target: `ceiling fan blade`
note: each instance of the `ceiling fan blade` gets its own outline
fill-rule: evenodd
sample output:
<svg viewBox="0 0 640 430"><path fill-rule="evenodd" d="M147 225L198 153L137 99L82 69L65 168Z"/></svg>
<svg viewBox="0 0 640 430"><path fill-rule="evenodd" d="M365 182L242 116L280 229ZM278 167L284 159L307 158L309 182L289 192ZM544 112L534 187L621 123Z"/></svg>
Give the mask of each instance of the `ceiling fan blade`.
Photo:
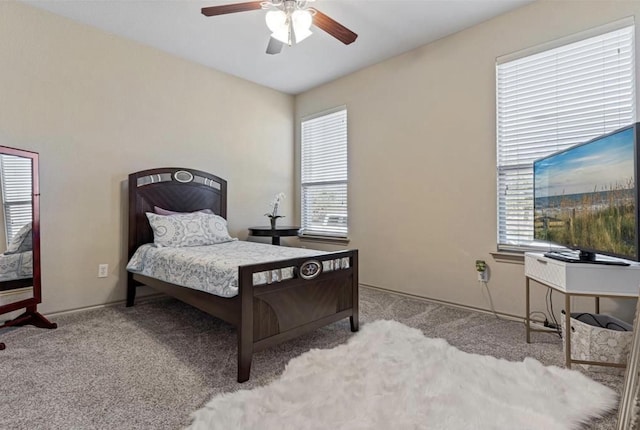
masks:
<svg viewBox="0 0 640 430"><path fill-rule="evenodd" d="M206 16L213 16L233 13L254 10L262 8L261 1L253 1L251 2L239 3L223 5L207 7L201 9L201 13Z"/></svg>
<svg viewBox="0 0 640 430"><path fill-rule="evenodd" d="M315 11L315 15L313 17L313 24L345 44L350 44L354 42L358 36L358 35L323 13L314 8L308 8Z"/></svg>
<svg viewBox="0 0 640 430"><path fill-rule="evenodd" d="M281 42L271 37L269 40L268 47L267 45L266 53L272 55L277 54L281 52L284 44Z"/></svg>

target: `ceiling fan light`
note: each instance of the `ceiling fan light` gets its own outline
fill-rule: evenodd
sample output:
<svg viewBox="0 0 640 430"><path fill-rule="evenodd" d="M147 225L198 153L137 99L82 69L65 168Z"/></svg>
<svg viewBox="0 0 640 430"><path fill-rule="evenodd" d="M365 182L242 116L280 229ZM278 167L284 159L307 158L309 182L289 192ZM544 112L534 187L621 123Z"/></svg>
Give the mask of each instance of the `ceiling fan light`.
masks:
<svg viewBox="0 0 640 430"><path fill-rule="evenodd" d="M290 45L288 29L286 27L281 30L272 32L271 37L285 44L286 44Z"/></svg>
<svg viewBox="0 0 640 430"><path fill-rule="evenodd" d="M267 12L265 19L268 28L274 33L281 31L286 29L286 21L287 17L284 11L278 10L272 10Z"/></svg>
<svg viewBox="0 0 640 430"><path fill-rule="evenodd" d="M301 29L309 30L312 24L312 16L309 10L299 10L294 11L291 16L294 28L296 32L303 30Z"/></svg>
<svg viewBox="0 0 640 430"><path fill-rule="evenodd" d="M294 28L295 39L296 43L299 43L311 35L313 34L310 30L306 29L303 28L298 30Z"/></svg>
<svg viewBox="0 0 640 430"><path fill-rule="evenodd" d="M312 22L312 17L311 13L307 10L297 10L292 13L291 20L296 43L299 43L311 35L312 33L310 29Z"/></svg>

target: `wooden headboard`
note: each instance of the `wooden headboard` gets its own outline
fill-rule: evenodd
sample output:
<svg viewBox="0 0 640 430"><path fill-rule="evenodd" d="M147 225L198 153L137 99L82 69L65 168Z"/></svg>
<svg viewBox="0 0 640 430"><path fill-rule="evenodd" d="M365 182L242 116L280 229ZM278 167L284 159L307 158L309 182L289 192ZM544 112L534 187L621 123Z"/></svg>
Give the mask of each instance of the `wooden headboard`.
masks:
<svg viewBox="0 0 640 430"><path fill-rule="evenodd" d="M145 213L154 211L154 206L177 212L191 212L207 208L226 219L227 211L227 184L225 180L211 174L198 170L183 168L156 168L130 174L128 182L129 194L129 230L128 257L130 258L140 245L153 242L153 234Z"/></svg>

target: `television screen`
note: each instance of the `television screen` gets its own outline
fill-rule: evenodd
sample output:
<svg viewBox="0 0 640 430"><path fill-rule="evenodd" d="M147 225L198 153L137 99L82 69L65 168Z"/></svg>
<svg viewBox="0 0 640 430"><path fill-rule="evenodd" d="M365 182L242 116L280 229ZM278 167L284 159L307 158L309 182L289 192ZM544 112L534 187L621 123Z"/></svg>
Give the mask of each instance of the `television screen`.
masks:
<svg viewBox="0 0 640 430"><path fill-rule="evenodd" d="M580 260L594 260L597 253L638 261L638 190L636 182L638 126L635 124L538 160L534 162L534 239L543 241L580 251Z"/></svg>

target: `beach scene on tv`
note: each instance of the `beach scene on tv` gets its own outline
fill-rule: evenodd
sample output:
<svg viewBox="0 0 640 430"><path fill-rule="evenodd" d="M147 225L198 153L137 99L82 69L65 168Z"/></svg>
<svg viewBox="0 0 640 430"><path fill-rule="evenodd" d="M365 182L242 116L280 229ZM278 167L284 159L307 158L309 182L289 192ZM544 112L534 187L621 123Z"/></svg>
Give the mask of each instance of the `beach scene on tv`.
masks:
<svg viewBox="0 0 640 430"><path fill-rule="evenodd" d="M534 238L579 249L594 250L629 258L636 259L635 196L634 159L634 129L630 128L625 130L534 162Z"/></svg>

